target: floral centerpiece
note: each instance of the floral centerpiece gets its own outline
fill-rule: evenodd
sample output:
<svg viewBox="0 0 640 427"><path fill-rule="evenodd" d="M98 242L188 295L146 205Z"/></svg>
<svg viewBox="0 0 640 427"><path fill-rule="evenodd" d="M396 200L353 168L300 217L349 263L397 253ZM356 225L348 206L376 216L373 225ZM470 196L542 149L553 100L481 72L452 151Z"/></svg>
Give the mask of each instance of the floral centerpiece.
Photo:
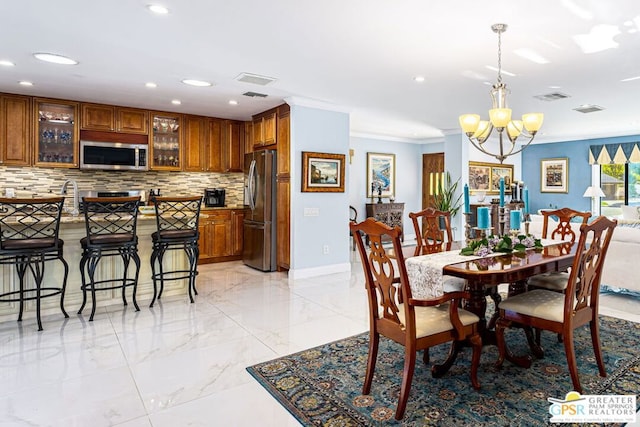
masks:
<svg viewBox="0 0 640 427"><path fill-rule="evenodd" d="M521 235L512 236L506 235L502 236L492 235L484 239L473 241L466 247L461 250L460 255L473 255L482 257L495 252L504 253L521 252L531 248L542 248L541 241L530 234L528 235L521 234Z"/></svg>

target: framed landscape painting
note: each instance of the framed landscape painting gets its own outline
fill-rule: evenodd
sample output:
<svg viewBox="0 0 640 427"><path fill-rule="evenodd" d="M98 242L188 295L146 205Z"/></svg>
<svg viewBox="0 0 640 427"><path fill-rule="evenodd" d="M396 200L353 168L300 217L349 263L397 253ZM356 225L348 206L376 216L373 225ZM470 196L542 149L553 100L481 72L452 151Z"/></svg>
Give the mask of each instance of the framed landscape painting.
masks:
<svg viewBox="0 0 640 427"><path fill-rule="evenodd" d="M480 192L487 194L499 194L499 186L500 178L504 178L505 182L505 187L509 187L513 181L513 165L479 162L469 161L469 189L472 194L476 194Z"/></svg>
<svg viewBox="0 0 640 427"><path fill-rule="evenodd" d="M345 154L337 154L310 152L302 152L302 192L345 192L344 178L345 164Z"/></svg>
<svg viewBox="0 0 640 427"><path fill-rule="evenodd" d="M568 193L568 158L553 158L549 159L541 159L541 192L552 193Z"/></svg>
<svg viewBox="0 0 640 427"><path fill-rule="evenodd" d="M395 154L371 153L367 153L367 197L376 197L380 194L381 197L387 197L391 198L395 196Z"/></svg>

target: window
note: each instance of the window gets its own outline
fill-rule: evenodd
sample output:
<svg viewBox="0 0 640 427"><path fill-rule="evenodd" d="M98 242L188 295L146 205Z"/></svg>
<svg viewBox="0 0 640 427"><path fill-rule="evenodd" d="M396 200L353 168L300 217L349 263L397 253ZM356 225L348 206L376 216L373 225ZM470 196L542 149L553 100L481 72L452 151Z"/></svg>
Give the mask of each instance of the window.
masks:
<svg viewBox="0 0 640 427"><path fill-rule="evenodd" d="M640 163L626 163L624 164L604 164L600 166L600 177L601 187L606 196L601 199L601 207L602 215L620 217L622 214L622 205L629 205L640 206Z"/></svg>

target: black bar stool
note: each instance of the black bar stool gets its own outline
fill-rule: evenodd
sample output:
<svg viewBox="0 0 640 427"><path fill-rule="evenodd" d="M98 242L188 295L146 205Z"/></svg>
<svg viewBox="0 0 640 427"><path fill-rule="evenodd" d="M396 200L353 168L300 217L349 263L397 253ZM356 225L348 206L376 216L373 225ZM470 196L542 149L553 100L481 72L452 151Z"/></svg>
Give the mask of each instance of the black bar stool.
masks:
<svg viewBox="0 0 640 427"><path fill-rule="evenodd" d="M154 288L154 296L150 305L152 308L156 299L160 299L164 286L164 280L173 280L188 279L189 294L190 302L194 302L192 293L198 294L195 283L199 253L198 241L199 237L198 224L202 199L201 195L193 197L156 197L151 199L155 203L157 226L157 231L152 234L153 247L150 261L152 270L152 276ZM163 258L165 253L170 250L184 250L190 267L186 270L166 271L163 266ZM157 281L161 283L158 291Z"/></svg>
<svg viewBox="0 0 640 427"><path fill-rule="evenodd" d="M89 321L92 321L96 310L96 290L109 290L121 288L123 303L127 305L125 291L126 287L133 287L132 298L136 311L140 311L136 299L136 292L140 266L140 260L137 249L138 239L136 233L138 209L141 197L83 197L83 209L86 225L86 237L81 239L82 255L80 262L80 267L82 283L83 301L77 314L81 314L85 306L87 298L87 291L91 291L92 299L92 309ZM124 266L124 272L122 278L109 278L96 280L95 275L99 262L102 257L121 256ZM133 278L128 278L128 269L131 259L135 264L135 273Z"/></svg>
<svg viewBox="0 0 640 427"><path fill-rule="evenodd" d="M40 316L41 298L60 295L60 308L66 319L69 317L64 308L64 296L69 269L67 263L63 257L63 240L59 238L59 229L64 197L51 197L53 198L30 199L0 198L0 265L15 265L19 279L19 290L9 290L0 294L0 302L19 302L19 312L18 321L22 320L25 301L36 299L36 308L38 331L43 330ZM64 267L64 275L61 287L42 286L45 275L45 263L52 260L60 260ZM27 270L31 272L36 287L25 289L25 278ZM5 283L5 291L9 287Z"/></svg>

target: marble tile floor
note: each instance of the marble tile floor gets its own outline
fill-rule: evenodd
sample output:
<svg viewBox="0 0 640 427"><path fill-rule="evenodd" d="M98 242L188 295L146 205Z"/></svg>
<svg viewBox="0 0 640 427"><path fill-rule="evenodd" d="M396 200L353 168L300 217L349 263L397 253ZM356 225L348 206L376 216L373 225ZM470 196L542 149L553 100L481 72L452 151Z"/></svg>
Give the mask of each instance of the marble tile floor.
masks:
<svg viewBox="0 0 640 427"><path fill-rule="evenodd" d="M189 304L186 296L163 298L153 309L147 308L149 301L140 301L141 312L118 305L99 308L93 322L88 322L88 315L76 316L72 307L67 307L71 317L65 320L58 311L43 316L44 331L37 333L34 313L26 313L22 325L12 319L0 322L0 426L124 426L128 427L223 426L299 426L298 422L245 371L247 366L368 330L367 305L361 270L354 253L353 272L290 281L284 273L262 273L235 262L199 266L198 293L195 304ZM640 322L640 300L607 294L602 300L601 313Z"/></svg>

